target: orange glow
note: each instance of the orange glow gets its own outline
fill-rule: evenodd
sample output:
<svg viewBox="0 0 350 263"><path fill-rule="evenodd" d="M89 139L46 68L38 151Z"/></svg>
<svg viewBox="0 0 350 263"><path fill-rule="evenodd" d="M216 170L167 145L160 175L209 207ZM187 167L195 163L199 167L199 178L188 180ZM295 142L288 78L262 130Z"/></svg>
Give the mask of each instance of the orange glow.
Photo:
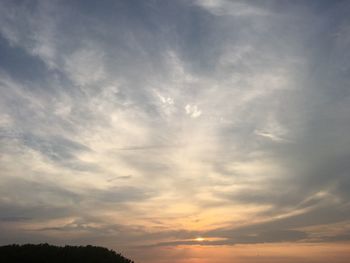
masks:
<svg viewBox="0 0 350 263"><path fill-rule="evenodd" d="M326 263L330 262L341 263L348 263L350 256L350 243L338 243L334 244L324 243L300 243L296 244L288 243L283 243L279 244L275 243L273 244L243 245L229 246L188 246L166 247L160 247L136 252L134 249L129 255L134 255L134 259L141 263L168 263L171 257L171 263L249 263L267 262L276 263ZM141 256L139 259L135 255L139 252Z"/></svg>

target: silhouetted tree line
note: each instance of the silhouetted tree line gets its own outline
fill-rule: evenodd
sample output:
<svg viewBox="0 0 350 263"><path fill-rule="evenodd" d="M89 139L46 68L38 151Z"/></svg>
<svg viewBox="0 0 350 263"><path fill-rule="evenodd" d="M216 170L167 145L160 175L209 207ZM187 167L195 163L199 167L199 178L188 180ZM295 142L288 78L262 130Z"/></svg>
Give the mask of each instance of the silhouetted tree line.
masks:
<svg viewBox="0 0 350 263"><path fill-rule="evenodd" d="M124 257L120 254L106 248L88 245L89 246L68 246L62 247L45 244L34 245L32 244L28 244L24 245L8 245L0 247L0 262L9 263L81 263L135 263L132 261Z"/></svg>

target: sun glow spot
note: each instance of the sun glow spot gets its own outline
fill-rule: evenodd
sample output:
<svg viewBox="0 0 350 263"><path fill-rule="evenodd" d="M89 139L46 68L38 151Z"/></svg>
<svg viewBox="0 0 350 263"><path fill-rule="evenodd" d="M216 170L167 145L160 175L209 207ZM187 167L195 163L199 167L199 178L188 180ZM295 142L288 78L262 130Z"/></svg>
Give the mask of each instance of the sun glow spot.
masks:
<svg viewBox="0 0 350 263"><path fill-rule="evenodd" d="M197 237L195 240L195 241L200 242L204 241L205 239L201 237Z"/></svg>

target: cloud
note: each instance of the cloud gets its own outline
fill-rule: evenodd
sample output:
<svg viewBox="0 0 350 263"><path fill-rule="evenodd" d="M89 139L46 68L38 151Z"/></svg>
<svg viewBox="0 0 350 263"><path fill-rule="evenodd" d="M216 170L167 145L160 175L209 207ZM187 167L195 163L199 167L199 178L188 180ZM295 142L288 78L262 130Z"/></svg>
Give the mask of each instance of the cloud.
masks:
<svg viewBox="0 0 350 263"><path fill-rule="evenodd" d="M185 107L186 114L190 115L192 118L196 118L199 117L202 113L200 109L199 111L197 105L193 105L187 104Z"/></svg>
<svg viewBox="0 0 350 263"><path fill-rule="evenodd" d="M348 3L295 3L224 1L207 1L113 1L94 3L87 1L69 3L36 1L32 3L5 1L0 8L0 148L0 207L0 228L6 232L0 242L50 239L59 242L70 236L77 242L101 242L109 246L122 243L126 246L196 246L198 242L191 240L199 235L209 239L200 245L224 245L289 242L334 242L347 239L348 231L340 231L336 224L346 225L349 208L349 126L349 36Z"/></svg>
<svg viewBox="0 0 350 263"><path fill-rule="evenodd" d="M256 5L252 5L249 3L241 1L216 0L199 0L195 3L202 7L206 9L216 15L221 15L244 16L252 16L254 17L259 16L268 15L271 13L269 12L263 8Z"/></svg>
<svg viewBox="0 0 350 263"><path fill-rule="evenodd" d="M244 244L271 243L282 242L287 242L300 241L304 240L307 236L304 232L299 231L287 230L275 230L273 231L268 231L257 234L243 235L239 235L235 238L229 239L231 238L225 238L217 240L212 241L208 240L201 241L191 240L174 241L157 243L153 246L179 246L183 245L210 246L222 246Z"/></svg>
<svg viewBox="0 0 350 263"><path fill-rule="evenodd" d="M91 48L81 48L69 56L65 59L65 70L75 84L83 86L102 80L104 78L105 74L103 59L104 55L95 50Z"/></svg>

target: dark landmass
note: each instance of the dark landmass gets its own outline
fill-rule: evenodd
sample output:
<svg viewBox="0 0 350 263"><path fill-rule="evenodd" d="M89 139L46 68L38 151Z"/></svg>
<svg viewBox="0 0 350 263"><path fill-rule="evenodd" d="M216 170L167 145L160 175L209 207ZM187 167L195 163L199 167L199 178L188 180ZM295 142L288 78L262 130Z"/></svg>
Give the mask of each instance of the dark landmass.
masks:
<svg viewBox="0 0 350 263"><path fill-rule="evenodd" d="M78 262L87 263L135 263L131 260L126 258L112 250L106 248L94 246L68 246L62 247L45 244L40 244L36 245L30 244L24 245L12 245L0 246L0 262L9 263L80 263Z"/></svg>

